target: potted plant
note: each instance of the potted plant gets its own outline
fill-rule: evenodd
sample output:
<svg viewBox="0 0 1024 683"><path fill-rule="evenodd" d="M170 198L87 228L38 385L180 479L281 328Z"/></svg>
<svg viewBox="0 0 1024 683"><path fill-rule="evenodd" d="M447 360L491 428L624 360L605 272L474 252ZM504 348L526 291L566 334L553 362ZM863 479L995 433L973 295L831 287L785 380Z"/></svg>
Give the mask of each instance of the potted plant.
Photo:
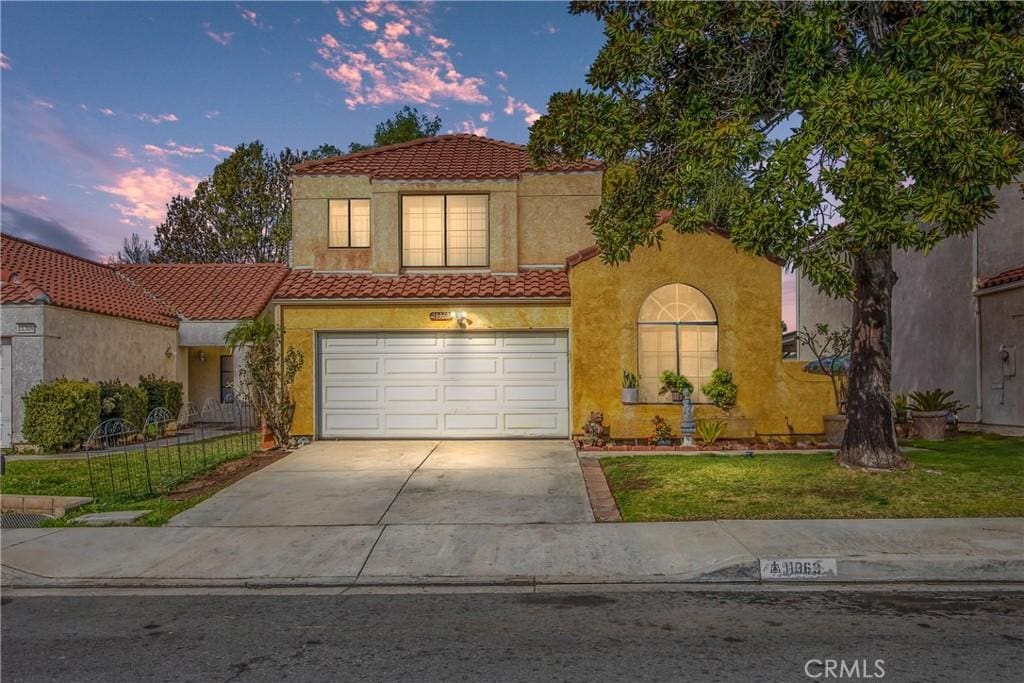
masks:
<svg viewBox="0 0 1024 683"><path fill-rule="evenodd" d="M728 414L735 406L737 398L737 387L733 381L732 372L719 368L713 371L709 381L701 386L704 396L714 404Z"/></svg>
<svg viewBox="0 0 1024 683"><path fill-rule="evenodd" d="M628 371L623 371L622 386L622 402L627 404L632 403L639 403L639 384L640 378L638 375Z"/></svg>
<svg viewBox="0 0 1024 683"><path fill-rule="evenodd" d="M649 442L658 446L671 446L673 442L672 428L668 421L657 414L652 420L653 428L653 435L649 438Z"/></svg>
<svg viewBox="0 0 1024 683"><path fill-rule="evenodd" d="M659 396L667 393L671 394L672 401L678 403L683 401L684 390L692 393L693 387L692 383L683 375L670 371L663 371L660 377L661 385Z"/></svg>
<svg viewBox="0 0 1024 683"><path fill-rule="evenodd" d="M803 371L810 373L827 375L831 381L836 413L823 416L825 437L828 444L837 448L842 444L846 429L846 380L852 343L850 328L846 327L840 330L831 330L827 324L819 323L813 331L805 327L797 335L798 342L807 347L816 359L804 366Z"/></svg>
<svg viewBox="0 0 1024 683"><path fill-rule="evenodd" d="M926 391L915 391L910 394L909 406L914 425L920 438L926 440L944 440L949 415L963 409L966 405L957 400L951 400L954 392L950 390L945 391L939 388Z"/></svg>

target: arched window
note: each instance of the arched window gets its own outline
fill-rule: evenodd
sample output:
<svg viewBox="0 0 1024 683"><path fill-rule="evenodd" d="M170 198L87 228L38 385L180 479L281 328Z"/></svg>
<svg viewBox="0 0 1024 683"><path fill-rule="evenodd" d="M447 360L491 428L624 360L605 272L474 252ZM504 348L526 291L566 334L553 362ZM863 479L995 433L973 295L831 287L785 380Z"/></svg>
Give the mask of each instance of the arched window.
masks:
<svg viewBox="0 0 1024 683"><path fill-rule="evenodd" d="M705 402L700 386L707 381L718 363L718 333L717 316L710 300L696 288L678 283L662 286L649 295L641 307L638 318L638 369L641 376L641 400L645 402L670 402L670 395L659 396L660 376L663 371L670 370L685 375L694 386L693 401Z"/></svg>

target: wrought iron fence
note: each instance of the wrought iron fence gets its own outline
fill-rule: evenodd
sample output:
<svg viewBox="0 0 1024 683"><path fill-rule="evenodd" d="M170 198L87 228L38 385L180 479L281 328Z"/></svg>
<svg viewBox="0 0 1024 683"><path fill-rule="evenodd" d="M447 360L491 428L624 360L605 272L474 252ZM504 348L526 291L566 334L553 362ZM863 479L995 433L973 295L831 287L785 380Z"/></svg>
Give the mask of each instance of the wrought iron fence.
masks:
<svg viewBox="0 0 1024 683"><path fill-rule="evenodd" d="M168 492L183 482L222 462L249 454L259 447L258 419L251 405L244 401L233 400L225 405L209 400L199 411L190 403L184 404L177 417L161 406L150 412L141 428L124 419L116 418L103 421L94 430L85 445L90 482L94 498L131 500Z"/></svg>

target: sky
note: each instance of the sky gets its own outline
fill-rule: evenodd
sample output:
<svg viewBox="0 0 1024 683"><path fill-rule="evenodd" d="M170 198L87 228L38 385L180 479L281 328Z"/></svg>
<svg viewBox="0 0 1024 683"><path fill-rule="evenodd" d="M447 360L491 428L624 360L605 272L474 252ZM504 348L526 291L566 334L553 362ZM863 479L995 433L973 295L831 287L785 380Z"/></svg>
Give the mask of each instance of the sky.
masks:
<svg viewBox="0 0 1024 683"><path fill-rule="evenodd" d="M523 144L552 92L585 86L585 74L603 42L601 25L590 16L570 16L565 2L407 2L41 3L5 2L0 5L0 181L3 231L91 258L104 259L114 254L132 231L150 240L171 196L188 193L239 143L260 139L274 152L284 147L307 150L328 142L344 149L351 141L371 142L375 125L408 103L442 119L442 132L469 132Z"/></svg>

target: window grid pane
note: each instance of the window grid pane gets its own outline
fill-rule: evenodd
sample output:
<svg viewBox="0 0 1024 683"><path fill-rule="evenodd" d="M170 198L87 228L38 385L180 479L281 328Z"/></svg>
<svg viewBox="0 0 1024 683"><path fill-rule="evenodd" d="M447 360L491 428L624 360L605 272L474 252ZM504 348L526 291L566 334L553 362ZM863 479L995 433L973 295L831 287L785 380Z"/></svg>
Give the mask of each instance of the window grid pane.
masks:
<svg viewBox="0 0 1024 683"><path fill-rule="evenodd" d="M641 377L640 388L641 400L645 402L670 402L672 398L668 395L660 396L660 374L667 369L675 372L677 368L676 330L674 325L662 325L640 324L638 330L638 343L639 357L638 370Z"/></svg>
<svg viewBox="0 0 1024 683"><path fill-rule="evenodd" d="M329 200L329 247L349 247L348 223L349 213L349 204L348 200Z"/></svg>
<svg viewBox="0 0 1024 683"><path fill-rule="evenodd" d="M452 266L482 266L487 264L487 198L482 195L448 195L447 200L447 265Z"/></svg>
<svg viewBox="0 0 1024 683"><path fill-rule="evenodd" d="M402 231L403 251L402 263L406 266L444 266L443 244L444 240L444 218L443 214L444 196L405 196L403 200L403 227Z"/></svg>
<svg viewBox="0 0 1024 683"><path fill-rule="evenodd" d="M350 246L355 247L370 247L370 201L365 199L354 199L350 201Z"/></svg>

